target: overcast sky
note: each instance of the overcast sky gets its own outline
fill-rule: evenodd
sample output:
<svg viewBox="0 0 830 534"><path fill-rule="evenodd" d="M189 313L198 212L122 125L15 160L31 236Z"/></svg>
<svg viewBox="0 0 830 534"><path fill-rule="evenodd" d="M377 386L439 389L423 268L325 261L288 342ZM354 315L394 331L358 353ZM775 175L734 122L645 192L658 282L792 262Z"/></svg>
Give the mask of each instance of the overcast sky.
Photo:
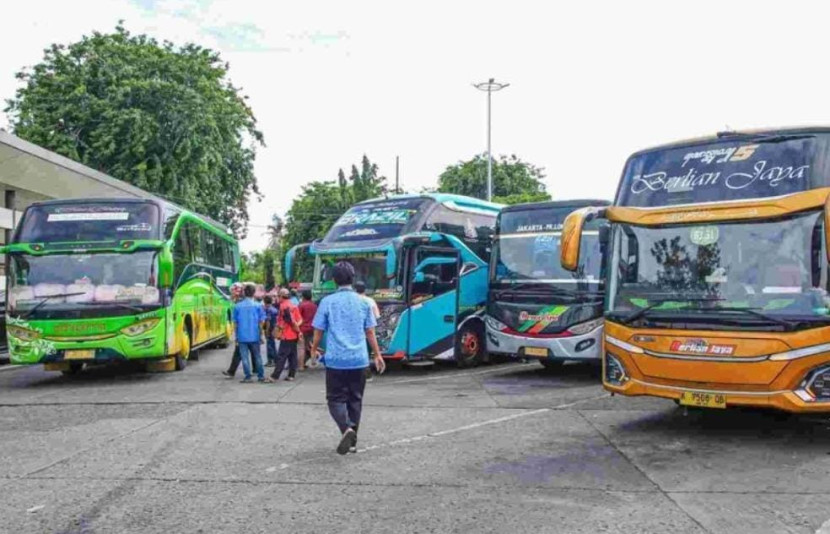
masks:
<svg viewBox="0 0 830 534"><path fill-rule="evenodd" d="M626 155L647 146L729 128L830 123L826 35L830 11L823 2L651 2L425 1L380 1L140 0L25 0L6 7L0 39L0 98L12 97L17 84L13 73L42 59L42 50L52 42L71 42L94 30L111 31L121 18L129 30L180 43L191 41L219 50L230 63L232 81L247 93L268 145L257 153L256 172L265 199L250 206L252 226L242 248L249 250L265 246L264 228L273 212L284 214L304 182L335 178L338 168L357 163L365 152L393 180L395 155L400 155L402 185L412 192L434 184L444 167L486 149L486 100L470 83L493 77L512 85L493 97L493 153L515 154L546 169L548 190L555 198L612 197Z"/></svg>

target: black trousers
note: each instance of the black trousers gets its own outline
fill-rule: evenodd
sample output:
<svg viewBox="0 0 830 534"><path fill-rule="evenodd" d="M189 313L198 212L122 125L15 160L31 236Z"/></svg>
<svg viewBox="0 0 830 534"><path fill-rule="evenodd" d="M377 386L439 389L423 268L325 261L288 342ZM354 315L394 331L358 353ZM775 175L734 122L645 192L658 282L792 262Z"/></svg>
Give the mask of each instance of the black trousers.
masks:
<svg viewBox="0 0 830 534"><path fill-rule="evenodd" d="M231 375L235 375L236 372L239 366L241 361L239 347L240 346L236 345L232 357L231 363L227 371Z"/></svg>
<svg viewBox="0 0 830 534"><path fill-rule="evenodd" d="M291 341L281 340L276 357L274 370L271 376L274 379L279 379L287 359L289 366L288 376L293 377L295 376L298 365L298 341L296 340Z"/></svg>
<svg viewBox="0 0 830 534"><path fill-rule="evenodd" d="M342 433L351 428L357 431L360 423L362 410L362 401L366 383L366 369L338 369L326 368L326 396L330 413Z"/></svg>

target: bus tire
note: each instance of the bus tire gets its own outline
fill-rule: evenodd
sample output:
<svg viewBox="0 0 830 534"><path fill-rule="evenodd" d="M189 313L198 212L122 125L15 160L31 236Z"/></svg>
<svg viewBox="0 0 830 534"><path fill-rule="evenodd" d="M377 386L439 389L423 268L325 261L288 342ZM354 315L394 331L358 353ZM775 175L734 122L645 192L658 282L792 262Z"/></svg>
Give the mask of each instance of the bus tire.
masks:
<svg viewBox="0 0 830 534"><path fill-rule="evenodd" d="M62 376L76 376L80 374L83 369L83 363L77 362L72 362L67 369L61 370Z"/></svg>
<svg viewBox="0 0 830 534"><path fill-rule="evenodd" d="M191 332L187 325L187 322L183 322L182 327L183 344L179 351L175 356L175 368L177 372L185 369L191 354L192 341Z"/></svg>
<svg viewBox="0 0 830 534"><path fill-rule="evenodd" d="M461 327L456 338L455 357L458 368L467 368L476 366L480 364L484 356L484 328L477 321L469 321Z"/></svg>

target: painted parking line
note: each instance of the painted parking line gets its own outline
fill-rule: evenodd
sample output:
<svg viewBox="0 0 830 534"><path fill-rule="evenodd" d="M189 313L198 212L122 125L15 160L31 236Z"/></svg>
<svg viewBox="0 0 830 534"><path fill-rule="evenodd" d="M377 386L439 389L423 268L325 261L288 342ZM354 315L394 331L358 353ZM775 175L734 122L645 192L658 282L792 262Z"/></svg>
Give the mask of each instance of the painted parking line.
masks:
<svg viewBox="0 0 830 534"><path fill-rule="evenodd" d="M607 397L609 394L605 393L601 395L555 406L522 412L453 428L395 440L358 449L358 453L364 453L427 440L436 439L446 436L519 419L551 412L556 410L560 410ZM270 473L287 469L294 466L316 462L328 458L332 458L331 454L317 456L296 462L292 464L285 463L267 468L265 472ZM829 532L820 534L830 534Z"/></svg>
<svg viewBox="0 0 830 534"><path fill-rule="evenodd" d="M6 365L0 366L0 373L3 372L11 371L17 369L23 368L25 366L19 365L14 365L8 364L10 365Z"/></svg>

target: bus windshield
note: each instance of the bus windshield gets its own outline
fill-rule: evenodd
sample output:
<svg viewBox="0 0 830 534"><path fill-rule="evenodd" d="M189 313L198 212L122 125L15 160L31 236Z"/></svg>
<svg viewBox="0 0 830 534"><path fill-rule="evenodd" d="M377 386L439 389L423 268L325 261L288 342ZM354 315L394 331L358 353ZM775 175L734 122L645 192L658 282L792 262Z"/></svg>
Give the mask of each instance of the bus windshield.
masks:
<svg viewBox="0 0 830 534"><path fill-rule="evenodd" d="M696 316L711 318L724 317L724 313L759 312L764 316L805 320L828 320L830 301L827 295L828 282L824 240L823 213L815 211L767 221L760 220L699 225L678 225L658 227L643 227L625 224L615 224L613 239L614 252L609 277L609 290L606 304L609 315L617 319L624 318L646 308L656 315L667 316L677 312L692 329L698 327L692 322ZM742 313L739 321L729 323L731 329L748 324L761 316Z"/></svg>
<svg viewBox="0 0 830 534"><path fill-rule="evenodd" d="M157 251L141 251L132 253L80 254L39 256L16 254L10 256L9 290L7 307L10 314L29 317L31 311L31 318L74 318L97 317L104 315L124 315L127 308L140 312L147 308L160 306L160 293L156 285Z"/></svg>
<svg viewBox="0 0 830 534"><path fill-rule="evenodd" d="M333 226L323 240L324 243L334 243L364 241L393 238L407 232L414 217L428 201L422 198L402 199L376 202L356 205L346 212Z"/></svg>
<svg viewBox="0 0 830 534"><path fill-rule="evenodd" d="M502 284L541 283L561 285L569 289L600 290L602 259L599 243L598 221L589 222L583 233L579 268L573 273L562 268L559 261L562 222L574 208L559 209L539 209L502 213L499 222L499 235L495 245L491 273L491 283Z"/></svg>
<svg viewBox="0 0 830 534"><path fill-rule="evenodd" d="M103 201L84 203L48 204L30 207L26 212L20 226L17 241L33 243L101 241L147 239L159 239L159 209L155 204L147 202L122 202Z"/></svg>
<svg viewBox="0 0 830 534"><path fill-rule="evenodd" d="M368 292L374 292L387 287L386 279L386 254L363 254L362 255L340 256L318 256L315 280L315 288L324 291L332 291L338 289L332 277L333 266L340 261L345 261L351 264L355 270L355 282L364 282Z"/></svg>
<svg viewBox="0 0 830 534"><path fill-rule="evenodd" d="M729 136L715 142L648 151L632 156L627 163L618 194L617 204L622 206L645 207L756 199L785 195L830 185L830 134L793 133Z"/></svg>

